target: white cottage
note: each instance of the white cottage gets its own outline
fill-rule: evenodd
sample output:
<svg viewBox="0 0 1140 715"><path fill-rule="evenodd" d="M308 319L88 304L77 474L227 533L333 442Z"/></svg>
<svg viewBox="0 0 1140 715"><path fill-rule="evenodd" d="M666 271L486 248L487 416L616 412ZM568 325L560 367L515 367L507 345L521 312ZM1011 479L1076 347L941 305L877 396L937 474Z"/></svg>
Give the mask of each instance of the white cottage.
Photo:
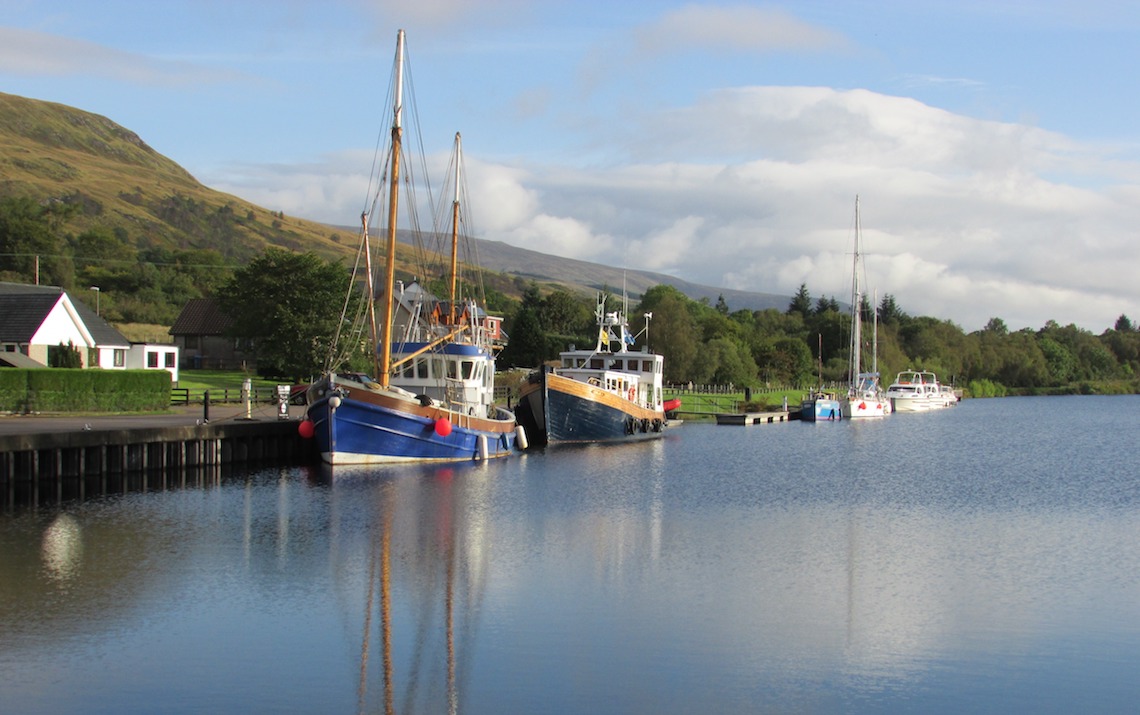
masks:
<svg viewBox="0 0 1140 715"><path fill-rule="evenodd" d="M177 380L177 347L172 345L132 344L128 339L84 304L72 301L63 288L0 282L0 352L19 353L44 366L50 365L52 352L70 344L79 352L82 366L109 369L165 369L171 372L172 380ZM167 355L174 352L172 370Z"/></svg>

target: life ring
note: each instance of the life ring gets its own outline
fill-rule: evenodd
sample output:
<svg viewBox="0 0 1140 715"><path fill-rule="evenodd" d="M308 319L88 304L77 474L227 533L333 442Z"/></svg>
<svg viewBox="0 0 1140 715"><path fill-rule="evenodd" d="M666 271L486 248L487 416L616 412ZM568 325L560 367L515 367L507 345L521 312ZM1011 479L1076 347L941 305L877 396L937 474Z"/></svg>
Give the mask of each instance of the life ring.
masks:
<svg viewBox="0 0 1140 715"><path fill-rule="evenodd" d="M630 387L628 391L628 401L634 401L636 397L636 391L634 387Z"/></svg>

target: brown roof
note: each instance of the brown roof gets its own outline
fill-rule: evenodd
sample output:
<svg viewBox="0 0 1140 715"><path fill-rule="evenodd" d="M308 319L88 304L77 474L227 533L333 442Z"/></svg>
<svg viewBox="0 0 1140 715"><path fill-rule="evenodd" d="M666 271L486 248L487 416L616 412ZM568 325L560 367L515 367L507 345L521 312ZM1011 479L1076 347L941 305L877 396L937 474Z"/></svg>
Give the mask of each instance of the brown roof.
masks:
<svg viewBox="0 0 1140 715"><path fill-rule="evenodd" d="M170 335L201 335L222 336L232 323L231 319L223 313L215 300L207 298L199 298L188 301L169 330Z"/></svg>

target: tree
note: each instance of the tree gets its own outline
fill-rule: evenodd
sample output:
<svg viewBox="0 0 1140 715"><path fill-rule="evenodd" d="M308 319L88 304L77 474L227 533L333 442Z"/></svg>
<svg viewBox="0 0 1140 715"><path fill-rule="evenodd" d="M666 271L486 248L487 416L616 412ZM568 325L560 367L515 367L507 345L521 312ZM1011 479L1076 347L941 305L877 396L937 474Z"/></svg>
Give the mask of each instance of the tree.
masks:
<svg viewBox="0 0 1140 715"><path fill-rule="evenodd" d="M78 350L70 339L66 346L62 342L57 346L49 346L48 353L48 366L54 368L82 368L82 358Z"/></svg>
<svg viewBox="0 0 1140 715"><path fill-rule="evenodd" d="M1002 319L995 317L989 320L983 330L994 335L1001 337L1008 335L1008 328Z"/></svg>
<svg viewBox="0 0 1140 715"><path fill-rule="evenodd" d="M878 309L879 313L878 317L881 325L897 325L910 317L899 308L893 295L887 293L880 302Z"/></svg>
<svg viewBox="0 0 1140 715"><path fill-rule="evenodd" d="M765 343L759 348L756 363L759 367L759 372L766 383L805 385L815 383L815 361L811 352L807 345L802 339L790 337L780 337Z"/></svg>
<svg viewBox="0 0 1140 715"><path fill-rule="evenodd" d="M653 313L651 324L650 348L664 357L665 380L669 382L686 382L692 379L690 370L700 347L700 336L696 322L688 307L693 302L673 286L657 285L646 291L638 308L637 313Z"/></svg>
<svg viewBox="0 0 1140 715"><path fill-rule="evenodd" d="M232 279L219 289L218 298L222 309L232 320L231 335L254 340L260 373L300 381L321 371L330 352L350 285L350 275L340 263L326 261L312 252L296 253L270 247L265 253L234 273Z"/></svg>
<svg viewBox="0 0 1140 715"><path fill-rule="evenodd" d="M797 313L805 318L812 314L812 303L810 294L806 287L806 283L802 283L788 307L787 312L789 314Z"/></svg>
<svg viewBox="0 0 1140 715"><path fill-rule="evenodd" d="M715 310L722 315L726 316L729 315L730 310L724 297L723 294L720 294L715 305Z"/></svg>
<svg viewBox="0 0 1140 715"><path fill-rule="evenodd" d="M546 358L546 340L535 307L524 302L517 312L508 332L509 342L498 358L504 366L535 368L542 364Z"/></svg>
<svg viewBox="0 0 1140 715"><path fill-rule="evenodd" d="M41 283L51 283L67 287L71 285L73 267L58 257L62 253L59 227L62 219L74 211L73 207L59 203L46 207L28 197L8 197L0 200L0 278L12 278L32 283L38 272Z"/></svg>
<svg viewBox="0 0 1140 715"><path fill-rule="evenodd" d="M591 308L583 301L567 291L558 289L554 291L538 302L537 311L540 322L546 332L564 335L586 334L592 331L593 316Z"/></svg>
<svg viewBox="0 0 1140 715"><path fill-rule="evenodd" d="M758 370L749 350L738 342L728 338L718 338L706 344L705 351L714 357L715 365L710 381L714 384L743 386L751 385L756 381Z"/></svg>
<svg viewBox="0 0 1140 715"><path fill-rule="evenodd" d="M1121 332L1127 332L1132 331L1135 329L1131 321L1125 314L1121 314L1117 320L1114 327L1115 330Z"/></svg>

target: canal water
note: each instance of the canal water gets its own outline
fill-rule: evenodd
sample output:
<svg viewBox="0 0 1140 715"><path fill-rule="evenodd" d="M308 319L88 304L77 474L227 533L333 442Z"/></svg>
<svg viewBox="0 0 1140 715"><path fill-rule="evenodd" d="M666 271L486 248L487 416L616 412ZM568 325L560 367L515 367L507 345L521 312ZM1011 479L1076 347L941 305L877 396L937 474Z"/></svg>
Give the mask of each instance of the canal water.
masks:
<svg viewBox="0 0 1140 715"><path fill-rule="evenodd" d="M278 468L224 475L220 480L37 505L11 505L0 516L0 713L889 713L1131 713L1140 701L1140 396L971 399L952 409L867 422L793 423L744 427L692 423L673 428L662 441L614 447L559 448L479 465L376 469Z"/></svg>

